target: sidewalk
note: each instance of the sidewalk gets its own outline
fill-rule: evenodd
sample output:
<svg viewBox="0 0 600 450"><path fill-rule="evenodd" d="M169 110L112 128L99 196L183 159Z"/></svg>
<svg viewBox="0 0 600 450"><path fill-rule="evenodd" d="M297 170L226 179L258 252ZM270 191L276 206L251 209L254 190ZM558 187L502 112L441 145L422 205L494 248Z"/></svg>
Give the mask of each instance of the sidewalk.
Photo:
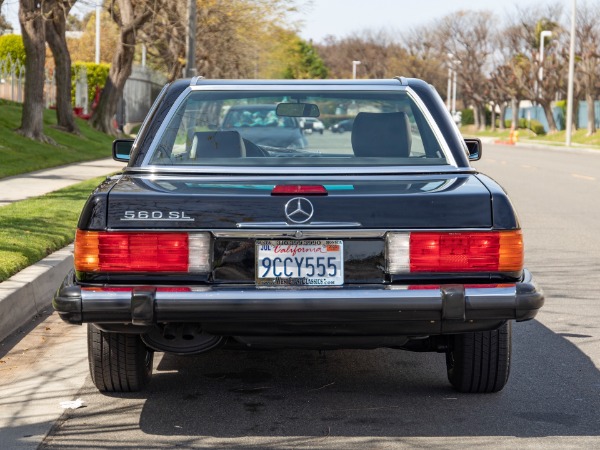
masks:
<svg viewBox="0 0 600 450"><path fill-rule="evenodd" d="M0 179L0 207L18 201L31 197L40 196L53 191L96 177L109 174L118 171L124 167L124 163L115 161L111 158L94 161L83 162L29 173L11 177Z"/></svg>
<svg viewBox="0 0 600 450"><path fill-rule="evenodd" d="M50 307L52 297L65 275L72 266L72 245L56 252L39 262L23 270L0 284L0 342L28 322L33 317ZM2 179L0 179L0 207L31 197L39 196L92 178L117 172L124 167L124 163L106 159L79 163Z"/></svg>

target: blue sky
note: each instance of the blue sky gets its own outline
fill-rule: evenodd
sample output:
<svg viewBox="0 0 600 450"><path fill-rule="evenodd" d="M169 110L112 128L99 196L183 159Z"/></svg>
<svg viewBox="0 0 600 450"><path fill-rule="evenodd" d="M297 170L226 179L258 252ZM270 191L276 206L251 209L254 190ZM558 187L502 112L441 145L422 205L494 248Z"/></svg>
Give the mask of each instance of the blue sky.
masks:
<svg viewBox="0 0 600 450"><path fill-rule="evenodd" d="M319 42L328 34L341 37L366 29L378 29L382 28L401 32L429 22L461 9L479 10L484 9L491 10L501 18L515 10L515 4L522 6L543 5L551 3L563 3L566 11L570 11L572 0L423 0L297 0L302 10L296 17L304 22L300 35L304 38ZM2 11L9 20L18 27L18 0L5 0ZM82 0L74 7L77 12L88 10L95 4L95 0Z"/></svg>
<svg viewBox="0 0 600 450"><path fill-rule="evenodd" d="M311 6L297 16L305 22L300 33L304 39L312 39L317 43L329 34L340 37L344 37L354 32L366 29L378 29L383 28L401 32L420 25L424 25L447 14L463 9L478 10L489 10L497 14L499 18L503 18L508 14L515 11L515 3L522 7L562 3L566 12L569 12L572 4L571 0L489 0L313 0Z"/></svg>

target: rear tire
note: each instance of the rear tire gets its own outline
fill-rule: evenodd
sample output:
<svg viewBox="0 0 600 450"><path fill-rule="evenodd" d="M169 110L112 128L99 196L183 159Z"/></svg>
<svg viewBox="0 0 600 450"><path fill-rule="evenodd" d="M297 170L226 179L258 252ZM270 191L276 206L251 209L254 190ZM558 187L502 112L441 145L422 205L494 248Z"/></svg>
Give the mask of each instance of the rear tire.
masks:
<svg viewBox="0 0 600 450"><path fill-rule="evenodd" d="M88 356L90 371L93 383L101 392L134 392L143 389L151 380L154 353L143 342L138 334L110 333L101 331L92 324L88 324Z"/></svg>
<svg viewBox="0 0 600 450"><path fill-rule="evenodd" d="M490 393L497 392L503 389L509 378L511 355L511 322L509 321L496 330L483 332L467 333L453 336L450 343L450 349L446 354L447 373L449 381L456 390L467 393Z"/></svg>

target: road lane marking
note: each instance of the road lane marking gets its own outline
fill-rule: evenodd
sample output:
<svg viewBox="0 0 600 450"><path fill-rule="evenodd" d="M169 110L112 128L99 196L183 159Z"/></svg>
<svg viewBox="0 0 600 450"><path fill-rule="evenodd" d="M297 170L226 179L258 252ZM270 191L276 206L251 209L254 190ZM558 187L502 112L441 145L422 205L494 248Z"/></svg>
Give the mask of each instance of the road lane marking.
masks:
<svg viewBox="0 0 600 450"><path fill-rule="evenodd" d="M571 175L576 178L591 181L596 181L596 178L594 177L584 175L573 173Z"/></svg>
<svg viewBox="0 0 600 450"><path fill-rule="evenodd" d="M522 168L529 169L537 169L537 167L528 165L521 165Z"/></svg>

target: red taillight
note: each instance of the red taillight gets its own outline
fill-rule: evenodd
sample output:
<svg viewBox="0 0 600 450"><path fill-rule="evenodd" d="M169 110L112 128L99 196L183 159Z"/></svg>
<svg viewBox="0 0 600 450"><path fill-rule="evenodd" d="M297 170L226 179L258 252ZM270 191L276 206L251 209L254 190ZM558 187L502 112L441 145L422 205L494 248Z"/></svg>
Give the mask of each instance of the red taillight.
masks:
<svg viewBox="0 0 600 450"><path fill-rule="evenodd" d="M521 231L498 232L439 233L410 233L410 272L502 272L521 271L523 264L523 247Z"/></svg>
<svg viewBox="0 0 600 450"><path fill-rule="evenodd" d="M327 195L328 193L327 189L321 185L277 185L272 189L271 195Z"/></svg>
<svg viewBox="0 0 600 450"><path fill-rule="evenodd" d="M86 272L183 272L198 271L206 266L205 261L197 262L198 254L211 245L203 245L204 237L192 236L187 233L173 233L99 232L78 230L76 236L74 257L76 270ZM194 251L189 251L193 247Z"/></svg>
<svg viewBox="0 0 600 450"><path fill-rule="evenodd" d="M387 242L387 260L388 272L394 274L436 272L440 273L467 272L517 272L523 269L523 246L522 233L519 229L510 231L484 232L418 232L404 233L398 232L388 233Z"/></svg>

